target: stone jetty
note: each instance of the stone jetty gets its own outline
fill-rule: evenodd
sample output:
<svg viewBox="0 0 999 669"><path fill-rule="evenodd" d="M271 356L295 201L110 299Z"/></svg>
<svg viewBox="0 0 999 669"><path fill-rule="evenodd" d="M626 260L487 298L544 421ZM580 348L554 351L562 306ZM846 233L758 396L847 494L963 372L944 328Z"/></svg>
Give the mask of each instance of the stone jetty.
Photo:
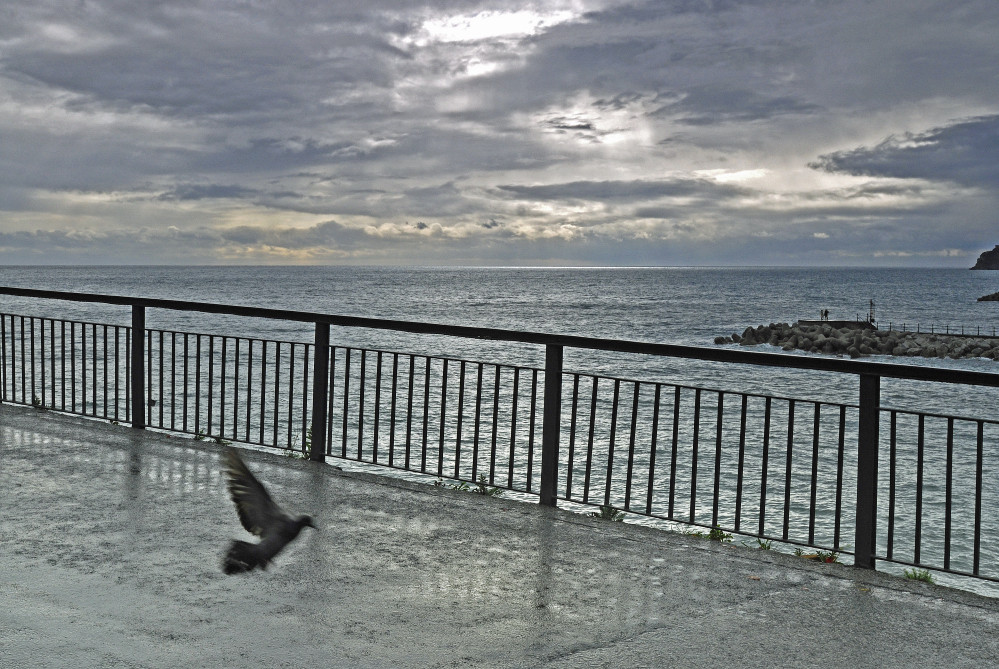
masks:
<svg viewBox="0 0 999 669"><path fill-rule="evenodd" d="M980 297L977 301L999 301L999 292L998 292Z"/></svg>
<svg viewBox="0 0 999 669"><path fill-rule="evenodd" d="M885 355L911 357L970 358L986 358L999 361L999 338L880 330L870 323L849 321L800 321L793 324L777 323L746 328L743 333L714 339L716 344L738 343L745 346L765 344L779 347L785 351L796 350L855 358L873 355Z"/></svg>

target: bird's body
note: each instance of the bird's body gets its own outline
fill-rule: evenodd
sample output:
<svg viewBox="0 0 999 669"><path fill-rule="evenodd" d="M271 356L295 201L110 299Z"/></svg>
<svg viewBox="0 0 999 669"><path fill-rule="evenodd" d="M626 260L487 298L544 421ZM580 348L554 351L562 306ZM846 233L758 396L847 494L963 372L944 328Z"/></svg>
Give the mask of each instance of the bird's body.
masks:
<svg viewBox="0 0 999 669"><path fill-rule="evenodd" d="M223 561L223 570L228 574L248 572L255 568L266 569L272 560L285 546L296 538L303 527L315 527L312 518L306 515L293 518L275 503L263 485L250 471L234 449L227 447L222 456L228 480L228 487L242 525L249 532L260 537L261 541L255 544L238 540L233 541Z"/></svg>

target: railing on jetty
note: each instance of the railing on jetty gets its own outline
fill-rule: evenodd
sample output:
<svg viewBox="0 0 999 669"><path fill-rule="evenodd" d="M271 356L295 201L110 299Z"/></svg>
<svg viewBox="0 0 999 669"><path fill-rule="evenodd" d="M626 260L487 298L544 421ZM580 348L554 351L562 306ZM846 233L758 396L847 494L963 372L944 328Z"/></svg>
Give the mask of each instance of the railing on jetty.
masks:
<svg viewBox="0 0 999 669"><path fill-rule="evenodd" d="M131 309L130 327L0 312L0 400L216 440L230 440L301 452L317 461L337 457L409 472L487 485L536 496L543 505L567 502L608 507L655 519L719 530L750 538L853 555L855 565L872 569L879 560L999 582L999 564L983 558L983 547L999 544L999 519L992 506L999 496L999 419L962 417L881 407L882 377L999 388L999 375L843 359L637 342L157 299L7 288L0 295L125 306ZM827 372L857 377L857 403L846 404L613 377L563 369L565 348ZM544 368L331 344L331 326L522 343L545 348ZM146 328L148 308L314 323L314 340L310 343Z"/></svg>
<svg viewBox="0 0 999 669"><path fill-rule="evenodd" d="M987 337L996 338L999 334L999 330L996 325L986 326L971 326L946 324L942 325L931 324L927 325L917 323L913 324L904 322L899 324L890 322L886 326L882 323L877 325L889 331L896 331L905 333L932 334L951 336L972 337Z"/></svg>

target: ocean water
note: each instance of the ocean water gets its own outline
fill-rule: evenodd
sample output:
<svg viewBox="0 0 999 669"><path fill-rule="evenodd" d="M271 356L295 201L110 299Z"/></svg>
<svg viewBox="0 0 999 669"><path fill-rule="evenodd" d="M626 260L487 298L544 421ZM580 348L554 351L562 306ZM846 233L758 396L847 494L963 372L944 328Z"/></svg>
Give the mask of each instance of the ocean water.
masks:
<svg viewBox="0 0 999 669"><path fill-rule="evenodd" d="M528 268L264 267L0 267L0 285L181 300L618 339L712 347L714 338L766 323L814 319L826 308L833 320L866 318L872 299L880 326L991 332L999 326L999 302L977 302L978 297L999 290L999 272L940 269L772 268ZM856 404L859 382L854 376L568 349L565 371L835 403ZM541 367L544 353L538 346L404 334L355 328L332 328L332 344ZM882 380L882 406L988 420L999 419L999 389ZM945 449L939 439L927 448L923 538L926 553L940 553L946 520L941 499L952 494L963 519L971 515L975 450L959 439L954 458L956 489L949 492L941 473L946 469ZM147 327L201 333L310 342L313 328L309 324L148 309ZM106 305L43 301L0 296L0 312L118 324L129 323L129 309ZM897 540L904 544L912 534L915 453L911 443L914 426L899 425ZM984 461L983 538L999 537L999 430L987 424ZM905 359L908 364L999 373L999 363L988 360ZM887 428L883 424L881 486L888 480ZM978 582L970 588L996 596L999 588ZM829 509L832 490L818 490L819 502ZM957 432L973 431L975 422L961 421ZM808 472L795 470L795 478L807 484ZM732 478L731 463L726 463L723 476ZM964 554L958 568L971 568ZM966 521L953 531L968 532Z"/></svg>
<svg viewBox="0 0 999 669"><path fill-rule="evenodd" d="M977 302L978 297L999 290L999 272L944 269L781 268L548 268L332 267L21 266L0 268L0 285L184 300L404 320L711 347L716 336L741 332L748 326L816 318L827 308L832 320L866 318L872 299L880 326L991 331L999 326L999 302ZM763 392L840 402L856 401L856 379L841 375L825 375L676 360L641 359L568 350L566 369L719 388L718 378L725 378L725 390ZM544 355L538 347L397 334L381 331L334 328L333 343L540 366ZM994 418L999 415L995 391L884 381L883 403L926 410ZM313 335L308 324L150 310L146 315L149 327L309 341ZM129 313L125 307L57 302L49 305L0 295L3 311L36 315L67 315L97 322L128 323ZM986 360L906 359L906 363L999 373L999 363Z"/></svg>

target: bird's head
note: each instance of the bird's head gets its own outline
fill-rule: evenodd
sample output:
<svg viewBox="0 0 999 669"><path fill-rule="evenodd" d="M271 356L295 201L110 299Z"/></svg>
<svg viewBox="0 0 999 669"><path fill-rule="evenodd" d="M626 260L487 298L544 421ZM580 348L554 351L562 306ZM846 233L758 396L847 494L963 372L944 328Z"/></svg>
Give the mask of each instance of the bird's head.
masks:
<svg viewBox="0 0 999 669"><path fill-rule="evenodd" d="M310 527L314 529L318 529L318 527L316 526L312 517L308 515L303 515L298 518L299 527Z"/></svg>

